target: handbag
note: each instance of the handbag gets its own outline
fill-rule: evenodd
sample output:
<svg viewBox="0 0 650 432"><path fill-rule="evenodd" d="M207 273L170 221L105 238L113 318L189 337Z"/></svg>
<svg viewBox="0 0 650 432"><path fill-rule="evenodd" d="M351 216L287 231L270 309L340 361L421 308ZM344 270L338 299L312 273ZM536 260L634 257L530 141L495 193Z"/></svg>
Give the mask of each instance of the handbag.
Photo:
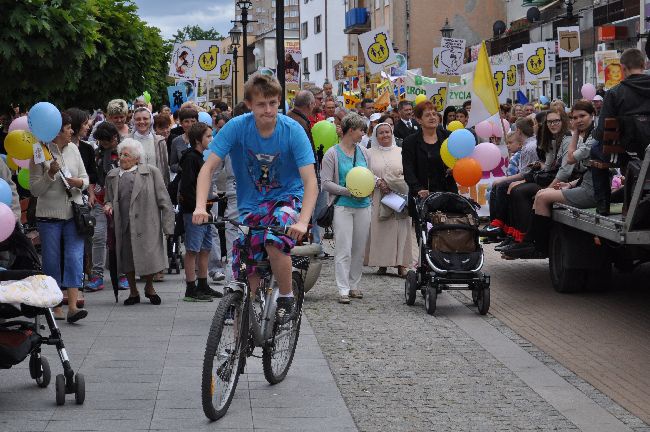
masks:
<svg viewBox="0 0 650 432"><path fill-rule="evenodd" d="M318 217L317 215L316 221L317 225L323 228L330 228L333 223L335 206L341 196L339 194L330 205L326 207L325 211L323 211ZM355 150L353 160L353 169L356 165L357 151L357 147L355 145Z"/></svg>
<svg viewBox="0 0 650 432"><path fill-rule="evenodd" d="M92 216L90 207L87 200L86 196L82 194L82 204L78 204L72 200L72 195L70 187L61 170L60 173L61 179L66 189L66 194L70 199L73 212L73 218L78 234L87 237L92 237L94 234L94 229L96 224L96 220L94 216Z"/></svg>
<svg viewBox="0 0 650 432"><path fill-rule="evenodd" d="M528 183L534 183L543 188L548 187L556 177L559 170L558 168L553 168L548 170L544 170L530 171L524 175L524 180Z"/></svg>

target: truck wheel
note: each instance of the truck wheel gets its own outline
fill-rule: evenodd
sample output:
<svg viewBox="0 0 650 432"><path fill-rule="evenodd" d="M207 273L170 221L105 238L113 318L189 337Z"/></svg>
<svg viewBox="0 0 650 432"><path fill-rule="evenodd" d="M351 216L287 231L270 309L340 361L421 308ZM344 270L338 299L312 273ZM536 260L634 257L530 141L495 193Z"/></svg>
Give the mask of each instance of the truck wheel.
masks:
<svg viewBox="0 0 650 432"><path fill-rule="evenodd" d="M552 283L555 290L560 293L569 293L581 291L585 284L589 270L584 269L566 268L567 256L569 249L567 245L570 240L570 236L566 235L560 227L554 226L551 232L551 236L549 246L549 270Z"/></svg>

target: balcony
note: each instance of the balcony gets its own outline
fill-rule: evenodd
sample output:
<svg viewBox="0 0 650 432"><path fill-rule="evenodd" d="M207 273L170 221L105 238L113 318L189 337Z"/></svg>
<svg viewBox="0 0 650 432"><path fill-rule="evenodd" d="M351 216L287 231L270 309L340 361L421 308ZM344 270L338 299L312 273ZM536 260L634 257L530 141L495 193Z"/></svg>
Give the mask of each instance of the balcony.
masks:
<svg viewBox="0 0 650 432"><path fill-rule="evenodd" d="M371 30L371 26L370 17L368 12L366 8L353 8L346 12L345 19L345 26L344 33L349 34L361 34Z"/></svg>

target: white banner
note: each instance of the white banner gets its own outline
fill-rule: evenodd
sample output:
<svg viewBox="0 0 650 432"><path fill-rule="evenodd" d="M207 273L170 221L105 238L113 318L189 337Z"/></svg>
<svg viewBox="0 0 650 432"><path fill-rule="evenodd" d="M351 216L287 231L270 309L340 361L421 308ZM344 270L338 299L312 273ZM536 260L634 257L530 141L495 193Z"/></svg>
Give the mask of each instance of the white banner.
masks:
<svg viewBox="0 0 650 432"><path fill-rule="evenodd" d="M540 81L546 79L550 79L550 68L547 60L548 46L547 42L528 44L523 45L523 54L524 60L525 80L526 82L535 81Z"/></svg>
<svg viewBox="0 0 650 432"><path fill-rule="evenodd" d="M560 58L566 58L579 57L581 56L580 35L580 30L578 26L573 26L569 27L557 27L557 37L559 49L558 50L558 54Z"/></svg>
<svg viewBox="0 0 650 432"><path fill-rule="evenodd" d="M466 41L462 39L447 38L443 37L441 40L438 68L438 76L451 77L460 77L461 73L461 69L464 62L465 45Z"/></svg>
<svg viewBox="0 0 650 432"><path fill-rule="evenodd" d="M432 72L434 77L439 73L439 69L440 53L442 49L441 47L435 47L434 46L433 51Z"/></svg>
<svg viewBox="0 0 650 432"><path fill-rule="evenodd" d="M179 43L175 43L172 52L169 71L168 75L175 78L185 78L189 79L198 78L205 78L209 75L213 74L219 63L218 58L220 49L218 41L200 40L202 41L186 41Z"/></svg>
<svg viewBox="0 0 650 432"><path fill-rule="evenodd" d="M449 86L447 94L447 105L450 106L461 107L464 101L471 100L472 81L471 80L461 85L455 85Z"/></svg>
<svg viewBox="0 0 650 432"><path fill-rule="evenodd" d="M214 84L219 85L232 85L233 54L221 54L219 57L219 63L215 71L217 73L209 75L212 77Z"/></svg>
<svg viewBox="0 0 650 432"><path fill-rule="evenodd" d="M392 47L392 43L389 37L387 27L380 27L365 33L358 36L359 42L363 50L366 60L366 67L370 74L375 74L381 72L387 67L397 63L396 57Z"/></svg>
<svg viewBox="0 0 650 432"><path fill-rule="evenodd" d="M495 85L496 93L500 103L506 103L507 98L511 97L512 89L512 85L508 82L513 82L508 80L508 73L511 65L507 64L492 65L493 80ZM513 76L516 78L516 72ZM514 67L516 71L516 67L512 66Z"/></svg>

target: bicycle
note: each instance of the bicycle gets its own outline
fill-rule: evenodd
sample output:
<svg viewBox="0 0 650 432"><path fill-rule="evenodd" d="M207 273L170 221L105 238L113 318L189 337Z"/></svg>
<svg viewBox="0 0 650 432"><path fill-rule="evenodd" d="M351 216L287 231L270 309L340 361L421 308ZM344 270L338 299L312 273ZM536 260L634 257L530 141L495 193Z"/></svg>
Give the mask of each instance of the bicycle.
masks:
<svg viewBox="0 0 650 432"><path fill-rule="evenodd" d="M275 322L276 302L279 290L268 261L255 261L248 258L252 233L265 231L278 235L285 235L285 227L246 225L232 219L218 218L206 222L223 228L226 222L235 225L244 235L244 240L240 248L241 259L238 279L227 287L213 318L208 337L203 361L202 382L202 404L205 415L211 420L218 420L226 414L235 392L240 374L244 372L247 357L260 357L253 354L256 347L262 347L262 360L265 379L272 385L284 380L292 363L299 335L304 295L302 280L299 275L293 274L292 279L293 291L295 299L295 317L286 324L280 325ZM259 286L253 300L245 267L249 265L254 265L263 270ZM293 266L302 270L307 270L309 265L309 257L292 257Z"/></svg>

